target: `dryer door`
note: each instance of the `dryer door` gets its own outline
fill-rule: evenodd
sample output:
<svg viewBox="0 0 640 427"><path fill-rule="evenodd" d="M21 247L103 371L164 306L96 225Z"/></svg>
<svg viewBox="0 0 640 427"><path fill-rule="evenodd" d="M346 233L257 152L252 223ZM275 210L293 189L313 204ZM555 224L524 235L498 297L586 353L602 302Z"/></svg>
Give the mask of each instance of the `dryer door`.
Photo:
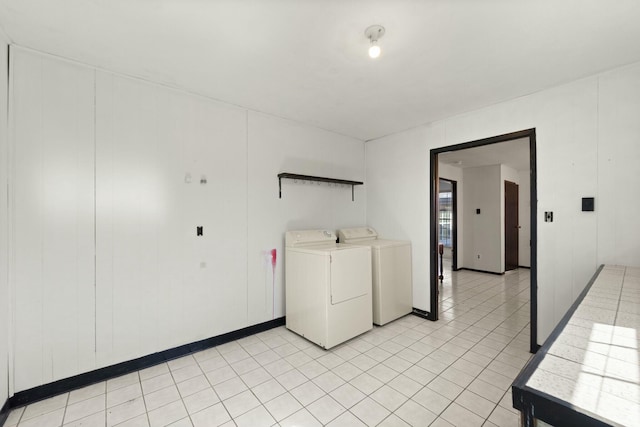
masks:
<svg viewBox="0 0 640 427"><path fill-rule="evenodd" d="M370 247L359 247L346 250L333 251L331 257L331 303L335 305L367 294L372 292L372 288L371 251Z"/></svg>

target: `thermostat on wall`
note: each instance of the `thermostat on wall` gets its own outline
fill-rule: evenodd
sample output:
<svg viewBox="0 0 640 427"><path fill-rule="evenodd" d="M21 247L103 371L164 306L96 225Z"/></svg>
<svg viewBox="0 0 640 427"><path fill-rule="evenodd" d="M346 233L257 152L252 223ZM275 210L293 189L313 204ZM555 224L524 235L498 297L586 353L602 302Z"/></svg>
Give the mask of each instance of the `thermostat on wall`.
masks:
<svg viewBox="0 0 640 427"><path fill-rule="evenodd" d="M586 198L582 198L582 210L583 212L594 211L594 198L592 197L584 197Z"/></svg>

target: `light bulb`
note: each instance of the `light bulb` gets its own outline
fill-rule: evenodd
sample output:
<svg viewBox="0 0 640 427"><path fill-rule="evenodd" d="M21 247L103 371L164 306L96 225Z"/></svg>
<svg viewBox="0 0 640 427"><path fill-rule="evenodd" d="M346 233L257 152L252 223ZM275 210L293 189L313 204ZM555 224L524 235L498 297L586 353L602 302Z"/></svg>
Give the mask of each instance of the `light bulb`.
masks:
<svg viewBox="0 0 640 427"><path fill-rule="evenodd" d="M380 47L376 44L372 44L370 47L368 52L370 57L372 58L376 58L380 56L381 51Z"/></svg>

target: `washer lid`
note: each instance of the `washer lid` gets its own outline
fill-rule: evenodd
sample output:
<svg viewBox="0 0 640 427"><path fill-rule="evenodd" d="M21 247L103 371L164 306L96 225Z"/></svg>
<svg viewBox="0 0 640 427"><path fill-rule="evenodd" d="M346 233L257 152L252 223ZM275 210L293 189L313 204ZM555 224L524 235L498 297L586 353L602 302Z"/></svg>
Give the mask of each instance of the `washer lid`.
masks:
<svg viewBox="0 0 640 427"><path fill-rule="evenodd" d="M334 232L329 230L320 229L318 230L311 230L289 231L285 233L285 245L288 247L299 247L312 246L336 242L337 238Z"/></svg>
<svg viewBox="0 0 640 427"><path fill-rule="evenodd" d="M342 229L338 230L338 234L340 242L345 243L353 243L363 241L368 241L377 239L378 235L374 229L370 227L358 227L354 228L350 228Z"/></svg>

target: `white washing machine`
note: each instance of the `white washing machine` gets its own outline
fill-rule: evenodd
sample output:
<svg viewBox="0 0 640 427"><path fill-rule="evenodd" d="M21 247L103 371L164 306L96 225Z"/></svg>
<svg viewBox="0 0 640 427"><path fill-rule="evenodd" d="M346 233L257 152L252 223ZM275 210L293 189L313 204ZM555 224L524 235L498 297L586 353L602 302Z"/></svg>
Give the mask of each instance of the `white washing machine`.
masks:
<svg viewBox="0 0 640 427"><path fill-rule="evenodd" d="M285 284L286 306L286 327L324 348L328 349L372 329L371 250L370 246L359 246L338 244L335 233L327 230L288 231L285 236Z"/></svg>
<svg viewBox="0 0 640 427"><path fill-rule="evenodd" d="M369 227L359 227L338 230L339 241L346 244L367 245L372 248L372 255L373 323L377 325L383 325L413 311L412 288L412 265L411 242L393 240L379 239L376 231Z"/></svg>

